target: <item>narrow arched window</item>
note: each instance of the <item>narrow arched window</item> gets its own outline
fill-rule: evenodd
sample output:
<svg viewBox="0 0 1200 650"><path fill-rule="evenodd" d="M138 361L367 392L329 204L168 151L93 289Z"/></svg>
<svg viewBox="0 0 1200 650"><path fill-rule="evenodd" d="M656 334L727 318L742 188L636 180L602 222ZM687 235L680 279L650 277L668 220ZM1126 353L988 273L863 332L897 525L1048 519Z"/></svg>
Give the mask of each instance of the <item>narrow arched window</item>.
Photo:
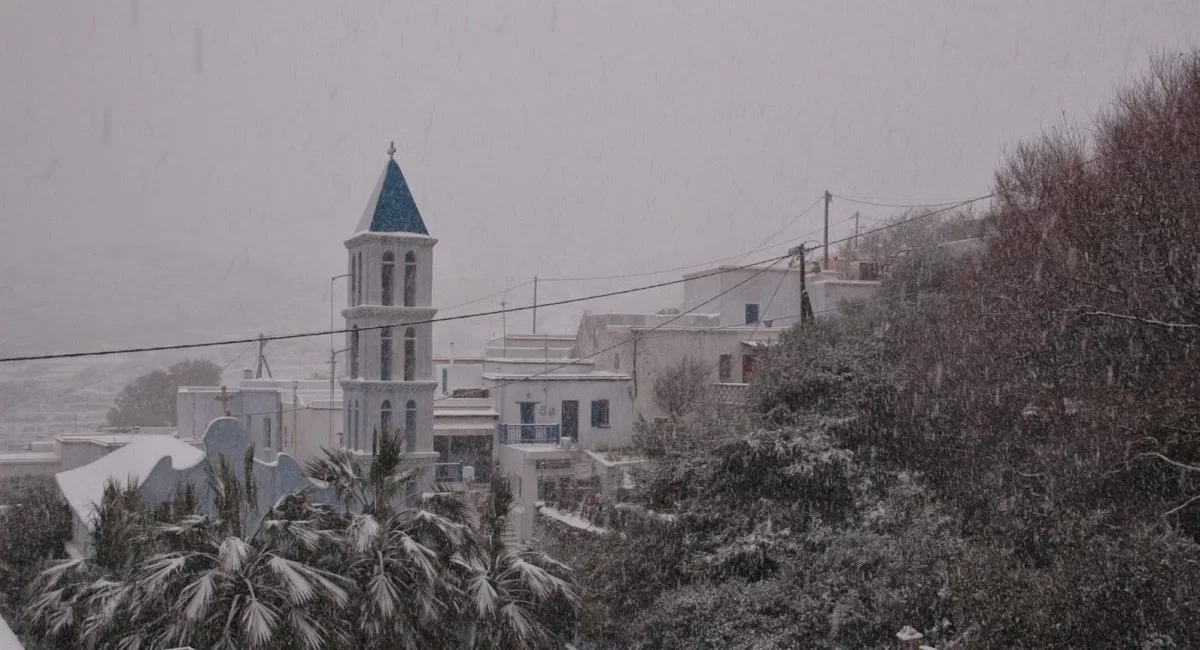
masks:
<svg viewBox="0 0 1200 650"><path fill-rule="evenodd" d="M380 366L380 379L384 381L390 381L392 378L392 327L385 327L381 329Z"/></svg>
<svg viewBox="0 0 1200 650"><path fill-rule="evenodd" d="M352 254L350 258L350 269L349 271L350 287L347 297L348 304L351 306L356 306L357 282L357 254Z"/></svg>
<svg viewBox="0 0 1200 650"><path fill-rule="evenodd" d="M382 302L383 306L389 306L393 305L393 287L395 272L395 257L393 253L389 251L383 255L381 278Z"/></svg>
<svg viewBox="0 0 1200 650"><path fill-rule="evenodd" d="M359 447L359 435L360 419L359 402L355 399L353 410L353 428L351 448L357 450Z"/></svg>
<svg viewBox="0 0 1200 650"><path fill-rule="evenodd" d="M404 285L404 306L415 306L416 281L417 281L416 275L417 271L415 254L410 250L405 256Z"/></svg>
<svg viewBox="0 0 1200 650"><path fill-rule="evenodd" d="M416 402L413 400L409 400L406 405L405 418L405 442L406 450L410 452L414 451L416 446L417 426L417 413Z"/></svg>
<svg viewBox="0 0 1200 650"><path fill-rule="evenodd" d="M414 328L410 327L405 329L404 352L404 381L414 381L415 373L416 351L415 347L416 345Z"/></svg>
<svg viewBox="0 0 1200 650"><path fill-rule="evenodd" d="M390 400L384 400L381 406L380 417L380 428L386 436L390 433L391 426L392 410Z"/></svg>
<svg viewBox="0 0 1200 650"><path fill-rule="evenodd" d="M359 333L357 325L352 326L350 340L350 379L357 378L359 375Z"/></svg>
<svg viewBox="0 0 1200 650"><path fill-rule="evenodd" d="M355 304L358 305L363 304L365 278L363 274L362 252L356 254L356 272L358 280L357 285L356 299Z"/></svg>

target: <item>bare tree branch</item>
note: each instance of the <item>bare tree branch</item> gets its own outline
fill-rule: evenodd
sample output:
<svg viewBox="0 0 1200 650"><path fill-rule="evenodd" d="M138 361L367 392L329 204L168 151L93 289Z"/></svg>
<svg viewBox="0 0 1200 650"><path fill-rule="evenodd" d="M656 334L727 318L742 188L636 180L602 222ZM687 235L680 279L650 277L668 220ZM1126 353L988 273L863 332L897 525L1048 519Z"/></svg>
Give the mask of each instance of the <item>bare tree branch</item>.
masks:
<svg viewBox="0 0 1200 650"><path fill-rule="evenodd" d="M1185 508L1196 501L1200 501L1200 495L1196 495L1186 501L1182 504L1166 512L1162 515L1164 518L1181 510Z"/></svg>
<svg viewBox="0 0 1200 650"><path fill-rule="evenodd" d="M1200 329L1200 324L1184 323L1166 322L1158 319L1141 317L1132 315L1120 314L1111 312L1094 310L1078 312L1084 316L1099 316L1128 321L1138 322L1149 325L1171 329Z"/></svg>
<svg viewBox="0 0 1200 650"><path fill-rule="evenodd" d="M1179 462L1169 458L1158 452L1146 452L1137 455L1137 457L1154 457L1186 471L1200 472L1200 467L1194 466Z"/></svg>

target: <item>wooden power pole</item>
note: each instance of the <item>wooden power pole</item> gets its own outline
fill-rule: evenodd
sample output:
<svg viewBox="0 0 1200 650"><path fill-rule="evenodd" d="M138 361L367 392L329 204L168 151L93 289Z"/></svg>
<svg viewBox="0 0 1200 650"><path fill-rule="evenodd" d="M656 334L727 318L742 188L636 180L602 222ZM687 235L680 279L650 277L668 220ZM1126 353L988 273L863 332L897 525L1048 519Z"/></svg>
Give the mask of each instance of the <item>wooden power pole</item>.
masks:
<svg viewBox="0 0 1200 650"><path fill-rule="evenodd" d="M801 311L800 318L802 324L813 319L813 313L809 296L807 292L806 283L807 262L806 261L806 248L802 245L791 248L788 253L798 259L800 264L801 276Z"/></svg>
<svg viewBox="0 0 1200 650"><path fill-rule="evenodd" d="M827 189L824 194L824 269L829 269L829 207L831 202L832 196Z"/></svg>

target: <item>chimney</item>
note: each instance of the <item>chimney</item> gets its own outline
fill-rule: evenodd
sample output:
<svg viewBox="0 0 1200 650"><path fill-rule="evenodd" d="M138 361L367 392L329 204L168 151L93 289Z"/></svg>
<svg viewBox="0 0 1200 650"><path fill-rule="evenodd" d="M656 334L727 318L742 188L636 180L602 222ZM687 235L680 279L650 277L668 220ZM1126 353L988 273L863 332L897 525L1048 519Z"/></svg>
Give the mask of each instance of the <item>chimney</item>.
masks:
<svg viewBox="0 0 1200 650"><path fill-rule="evenodd" d="M452 340L449 344L449 365L454 365L454 343Z"/></svg>

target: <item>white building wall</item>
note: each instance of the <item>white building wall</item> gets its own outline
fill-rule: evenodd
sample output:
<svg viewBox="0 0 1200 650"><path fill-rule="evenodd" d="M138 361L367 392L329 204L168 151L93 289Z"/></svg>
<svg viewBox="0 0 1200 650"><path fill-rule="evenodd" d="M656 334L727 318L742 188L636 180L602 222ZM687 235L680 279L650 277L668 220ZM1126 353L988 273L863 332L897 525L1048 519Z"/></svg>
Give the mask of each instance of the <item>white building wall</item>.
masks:
<svg viewBox="0 0 1200 650"><path fill-rule="evenodd" d="M255 445L256 457L268 461L281 451L283 427L288 423L288 414L284 412L280 391L273 388L250 388L228 389L230 416L236 418L247 431L251 442ZM219 399L220 387L180 387L176 397L177 407L178 437L185 439L201 437L214 419L224 416L224 407ZM268 426L270 433L268 445Z"/></svg>
<svg viewBox="0 0 1200 650"><path fill-rule="evenodd" d="M814 313L817 317L834 315L840 312L840 305L844 302L871 299L877 293L880 283L876 281L832 280L823 280L813 284L809 291Z"/></svg>
<svg viewBox="0 0 1200 650"><path fill-rule="evenodd" d="M478 362L463 363L459 362L452 363L445 362L434 364L434 379L438 384L437 395L450 395L454 390L463 389L478 389L483 388L483 364Z"/></svg>
<svg viewBox="0 0 1200 650"><path fill-rule="evenodd" d="M12 453L0 453L0 480L19 476L52 476L62 470L60 458L56 454L41 452L16 452Z"/></svg>
<svg viewBox="0 0 1200 650"><path fill-rule="evenodd" d="M562 424L562 401L577 400L579 405L578 445L588 449L601 449L631 446L634 420L634 409L628 380L598 379L545 379L536 378L516 383L498 386L494 391L495 402L501 424L521 424L520 402L537 402L534 424ZM592 401L605 399L609 400L609 425L605 427L593 426L591 420Z"/></svg>
<svg viewBox="0 0 1200 650"><path fill-rule="evenodd" d="M745 324L746 304L757 304L759 308L759 321L772 320L774 326L788 326L799 319L800 309L801 281L799 269L774 269L763 271L759 268L721 267L729 269L715 275L715 269L684 276L684 300L680 311L696 308L696 313L719 313L721 326L733 326Z"/></svg>
<svg viewBox="0 0 1200 650"><path fill-rule="evenodd" d="M752 336L755 341L775 341L784 328L759 326L737 327L718 329L714 327L664 328L653 330L647 327L611 327L606 324L614 315L584 316L574 355L585 356L610 347L614 348L594 358L601 369L612 370L615 356L620 356L622 366L620 371L630 375L634 413L649 420L666 415L653 401L653 379L690 356L709 368L709 383L745 383L749 378L743 375L743 356L755 352L742 343ZM730 355L730 378L722 380L719 375L719 360L721 355Z"/></svg>

